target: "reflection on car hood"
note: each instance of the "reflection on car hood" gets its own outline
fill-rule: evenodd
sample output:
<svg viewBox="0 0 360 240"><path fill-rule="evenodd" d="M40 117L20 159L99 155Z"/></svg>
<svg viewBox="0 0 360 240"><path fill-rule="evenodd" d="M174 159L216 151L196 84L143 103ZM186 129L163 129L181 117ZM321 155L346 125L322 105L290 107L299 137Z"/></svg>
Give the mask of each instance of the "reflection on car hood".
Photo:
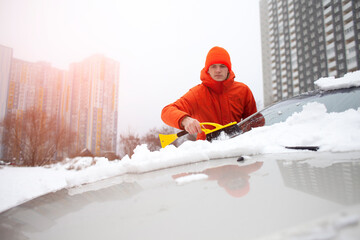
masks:
<svg viewBox="0 0 360 240"><path fill-rule="evenodd" d="M326 239L338 239L345 236L359 236L360 196L360 152L344 153L327 153L297 152L293 153L264 155L242 159L234 158L208 161L141 174L126 175L87 185L46 195L9 210L0 214L0 239L170 239L319 239L315 236L334 236Z"/></svg>

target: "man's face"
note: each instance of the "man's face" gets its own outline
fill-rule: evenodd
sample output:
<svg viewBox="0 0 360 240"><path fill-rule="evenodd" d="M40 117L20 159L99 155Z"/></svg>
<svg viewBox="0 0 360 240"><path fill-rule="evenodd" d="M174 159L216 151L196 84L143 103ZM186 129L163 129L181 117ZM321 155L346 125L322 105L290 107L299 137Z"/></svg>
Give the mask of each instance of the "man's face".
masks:
<svg viewBox="0 0 360 240"><path fill-rule="evenodd" d="M223 81L227 79L228 75L229 72L227 66L223 64L214 64L209 67L208 72L212 78L216 81Z"/></svg>

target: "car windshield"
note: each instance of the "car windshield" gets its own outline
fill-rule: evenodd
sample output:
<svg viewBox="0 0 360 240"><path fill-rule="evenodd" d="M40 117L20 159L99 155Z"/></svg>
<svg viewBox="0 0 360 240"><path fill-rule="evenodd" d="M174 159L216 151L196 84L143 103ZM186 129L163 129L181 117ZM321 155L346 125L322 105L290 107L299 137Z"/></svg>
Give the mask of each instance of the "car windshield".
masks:
<svg viewBox="0 0 360 240"><path fill-rule="evenodd" d="M265 125L266 126L285 121L288 117L292 115L293 113L302 111L304 105L311 102L316 102L324 104L326 106L327 112L341 112L345 111L349 109L358 109L360 106L360 88L358 87L356 88L352 88L329 91L316 91L294 97L274 104L251 116L240 123L239 125L243 132L249 131L251 128Z"/></svg>

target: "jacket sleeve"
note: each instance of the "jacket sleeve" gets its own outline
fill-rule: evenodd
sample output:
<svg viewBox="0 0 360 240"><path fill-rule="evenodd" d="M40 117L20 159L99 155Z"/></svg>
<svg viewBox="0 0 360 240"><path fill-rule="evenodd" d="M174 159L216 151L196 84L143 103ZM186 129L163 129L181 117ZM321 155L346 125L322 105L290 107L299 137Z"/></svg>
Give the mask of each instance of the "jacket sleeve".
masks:
<svg viewBox="0 0 360 240"><path fill-rule="evenodd" d="M179 129L183 129L184 128L181 126L181 122L185 116L191 116L194 111L194 107L196 103L196 101L194 97L194 95L190 89L186 94L176 101L164 107L161 113L161 117L164 123L168 125Z"/></svg>

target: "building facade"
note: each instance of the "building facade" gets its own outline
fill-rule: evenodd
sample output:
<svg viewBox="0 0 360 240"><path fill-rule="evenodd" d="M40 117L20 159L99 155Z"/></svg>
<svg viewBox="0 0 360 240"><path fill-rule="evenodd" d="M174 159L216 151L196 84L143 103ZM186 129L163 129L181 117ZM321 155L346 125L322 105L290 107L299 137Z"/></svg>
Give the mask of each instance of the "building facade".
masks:
<svg viewBox="0 0 360 240"><path fill-rule="evenodd" d="M10 71L12 59L12 49L8 47L1 45L0 46L0 122L4 120L6 114L7 106L8 91L10 75ZM3 130L1 124L0 126L0 143L2 142L3 134ZM3 148L1 143L0 145L0 159L2 159L3 155Z"/></svg>
<svg viewBox="0 0 360 240"><path fill-rule="evenodd" d="M33 108L47 113L52 116L60 117L62 91L63 92L62 86L65 81L66 72L52 67L49 63L43 62L39 62L33 63L13 58L12 61L8 92L7 107L7 112L10 113L20 114L27 109Z"/></svg>
<svg viewBox="0 0 360 240"><path fill-rule="evenodd" d="M69 76L71 83L72 92L71 101L71 129L76 132L76 138L75 151L80 151L86 148L96 155L101 155L107 152L116 152L117 132L117 117L118 115L117 106L119 78L119 63L101 55L95 55L77 63L70 64Z"/></svg>
<svg viewBox="0 0 360 240"><path fill-rule="evenodd" d="M360 69L360 1L355 0L260 0L263 73L264 99L265 106L283 99L314 89L314 81L320 78L329 76L340 77L347 73Z"/></svg>
<svg viewBox="0 0 360 240"><path fill-rule="evenodd" d="M96 155L103 155L109 152L115 153L117 141L118 99L119 75L119 63L101 55L94 55L81 62L71 64L69 72L52 67L48 62L30 62L12 58L12 49L0 45L0 67L1 93L0 97L1 103L0 116L2 121L6 114L14 114L17 118L21 118L24 111L32 108L46 113L58 119L57 126L60 130L66 128L66 132L72 132L75 137L75 143L69 151L75 154L86 148ZM1 158L6 155L6 150L1 146ZM0 136L4 136L2 128Z"/></svg>

